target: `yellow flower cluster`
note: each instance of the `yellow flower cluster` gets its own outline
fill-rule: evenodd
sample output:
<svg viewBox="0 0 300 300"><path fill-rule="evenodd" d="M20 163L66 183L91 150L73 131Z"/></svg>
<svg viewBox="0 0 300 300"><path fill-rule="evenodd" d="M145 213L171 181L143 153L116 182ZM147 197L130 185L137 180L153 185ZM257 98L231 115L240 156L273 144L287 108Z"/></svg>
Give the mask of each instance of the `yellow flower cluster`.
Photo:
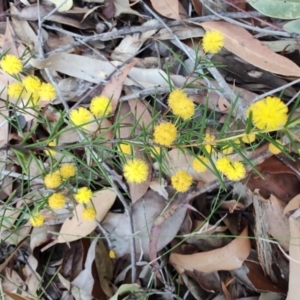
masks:
<svg viewBox="0 0 300 300"><path fill-rule="evenodd" d="M148 166L143 160L139 159L133 159L128 161L127 161L125 165L123 166L123 170L124 176L129 183L141 183L146 181L148 176Z"/></svg>
<svg viewBox="0 0 300 300"><path fill-rule="evenodd" d="M268 147L269 151L273 154L276 155L282 152L280 148L280 146L275 145L278 144L282 146L282 142L279 140L274 141L276 142L276 144L270 143Z"/></svg>
<svg viewBox="0 0 300 300"><path fill-rule="evenodd" d="M2 70L11 75L17 75L21 72L23 68L23 64L21 60L17 57L13 55L9 54L7 54L3 57L2 58L0 63Z"/></svg>
<svg viewBox="0 0 300 300"><path fill-rule="evenodd" d="M107 116L112 113L113 109L111 102L109 98L105 96L98 96L93 98L92 99L90 105L90 110L94 115L96 117L103 117Z"/></svg>
<svg viewBox="0 0 300 300"><path fill-rule="evenodd" d="M171 146L174 141L176 140L177 132L176 126L173 124L168 122L166 123L162 123L158 125L155 126L153 135L154 137L154 142L163 146Z"/></svg>
<svg viewBox="0 0 300 300"><path fill-rule="evenodd" d="M249 133L247 134L242 137L242 141L247 144L253 143L254 142L256 138L256 134L254 133Z"/></svg>
<svg viewBox="0 0 300 300"><path fill-rule="evenodd" d="M69 179L71 177L75 176L76 172L76 169L74 165L69 163L66 163L62 165L59 170L61 176L65 181L65 179Z"/></svg>
<svg viewBox="0 0 300 300"><path fill-rule="evenodd" d="M66 202L65 196L63 194L59 193L53 193L48 199L48 204L51 209L55 210L63 208Z"/></svg>
<svg viewBox="0 0 300 300"><path fill-rule="evenodd" d="M89 203L91 201L93 194L93 193L90 189L86 187L82 187L77 190L77 193L74 194L74 197L77 202L83 204Z"/></svg>
<svg viewBox="0 0 300 300"><path fill-rule="evenodd" d="M187 120L194 116L195 112L195 107L193 102L187 95L184 91L180 90L175 90L170 93L170 94L168 98L168 104L172 111L174 115L175 115L182 118L183 120Z"/></svg>
<svg viewBox="0 0 300 300"><path fill-rule="evenodd" d="M126 143L120 143L119 146L120 151L125 155L131 155L132 153L131 145Z"/></svg>
<svg viewBox="0 0 300 300"><path fill-rule="evenodd" d="M210 153L211 153L213 149L213 145L215 144L215 136L212 135L208 133L206 133L204 139L204 146L207 152Z"/></svg>
<svg viewBox="0 0 300 300"><path fill-rule="evenodd" d="M245 167L244 166L241 162L237 161L232 161L228 158L226 157L222 157L216 161L216 166L217 170L226 175L229 180L236 181L240 180L245 177L246 171Z"/></svg>
<svg viewBox="0 0 300 300"><path fill-rule="evenodd" d="M216 30L211 30L213 31L207 31L204 35L202 40L202 44L204 52L206 53L210 53L215 54L219 52L222 48L224 45L224 36L220 31Z"/></svg>
<svg viewBox="0 0 300 300"><path fill-rule="evenodd" d="M192 184L193 180L192 176L184 170L179 170L181 171L177 171L171 178L171 182L174 189L179 192L184 192L188 190Z"/></svg>
<svg viewBox="0 0 300 300"><path fill-rule="evenodd" d="M57 152L55 150L47 149L48 150L44 150L44 153L49 156L54 156ZM57 146L57 145L56 141L51 141L53 142L49 142L48 146L53 147Z"/></svg>
<svg viewBox="0 0 300 300"><path fill-rule="evenodd" d="M89 205L90 206L85 207L85 208L82 212L82 216L84 220L89 221L95 220L96 216L97 215L95 210L94 207L93 207Z"/></svg>
<svg viewBox="0 0 300 300"><path fill-rule="evenodd" d="M59 171L55 171L55 172L47 174L44 179L44 184L47 188L51 189L55 189L59 187L62 183L62 179Z"/></svg>
<svg viewBox="0 0 300 300"><path fill-rule="evenodd" d="M207 166L209 163L209 162L208 158L202 155L198 155L200 156L195 157L192 162L192 166L195 171L199 173L204 172L207 170Z"/></svg>
<svg viewBox="0 0 300 300"><path fill-rule="evenodd" d="M30 222L33 227L38 227L43 225L45 221L45 219L43 215L39 212L34 212L36 213L33 213L29 219Z"/></svg>

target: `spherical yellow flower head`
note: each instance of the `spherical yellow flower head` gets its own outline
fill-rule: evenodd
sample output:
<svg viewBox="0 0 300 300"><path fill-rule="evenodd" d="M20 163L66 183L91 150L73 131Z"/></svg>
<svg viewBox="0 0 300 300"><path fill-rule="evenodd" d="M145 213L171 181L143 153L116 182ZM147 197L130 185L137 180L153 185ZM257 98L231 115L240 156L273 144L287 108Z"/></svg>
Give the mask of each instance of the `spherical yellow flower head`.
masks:
<svg viewBox="0 0 300 300"><path fill-rule="evenodd" d="M139 159L134 159L127 161L125 165L123 166L123 170L124 176L129 183L140 183L145 182L148 176L148 167L146 163L143 160Z"/></svg>
<svg viewBox="0 0 300 300"><path fill-rule="evenodd" d="M223 158L220 158L216 161L215 166L216 164L216 169L221 172L224 173L231 167L231 163L230 159L226 157L221 157Z"/></svg>
<svg viewBox="0 0 300 300"><path fill-rule="evenodd" d="M17 57L13 55L9 54L6 54L2 59L0 65L1 63L1 68L7 73L11 75L15 75L19 74L22 70L23 68L23 64L21 60Z"/></svg>
<svg viewBox="0 0 300 300"><path fill-rule="evenodd" d="M52 101L56 96L56 91L54 87L51 83L42 83L40 87L38 92L39 94L40 99L44 101Z"/></svg>
<svg viewBox="0 0 300 300"><path fill-rule="evenodd" d="M118 147L119 147L120 151L125 155L131 155L132 153L132 149L130 144L124 143L120 143Z"/></svg>
<svg viewBox="0 0 300 300"><path fill-rule="evenodd" d="M37 212L33 214L32 215L29 220L32 226L34 227L38 227L44 224L45 219L43 215L41 213Z"/></svg>
<svg viewBox="0 0 300 300"><path fill-rule="evenodd" d="M55 150L47 149L48 150L44 150L44 153L49 156L54 156L57 152ZM55 141L54 141L51 142L47 145L53 147L58 145L57 144Z"/></svg>
<svg viewBox="0 0 300 300"><path fill-rule="evenodd" d="M238 181L244 178L246 173L246 170L244 166L241 162L237 161L235 161L231 163L231 167L228 168L224 173L227 177L230 180L234 181Z"/></svg>
<svg viewBox="0 0 300 300"><path fill-rule="evenodd" d="M80 108L72 110L70 113L70 120L77 126L83 126L81 127L86 128L90 125L89 124L83 125L83 124L91 122L94 118L93 114L87 109L83 107L80 107Z"/></svg>
<svg viewBox="0 0 300 300"><path fill-rule="evenodd" d="M185 171L186 170L180 170L182 171L178 171L171 177L171 181L172 185L176 191L180 192L184 192L187 191L192 184L193 180L192 176Z"/></svg>
<svg viewBox="0 0 300 300"><path fill-rule="evenodd" d="M195 171L199 173L204 172L207 170L207 166L209 163L209 159L202 155L198 155L200 156L194 158L192 162L192 166Z"/></svg>
<svg viewBox="0 0 300 300"><path fill-rule="evenodd" d="M174 141L176 140L177 130L175 125L171 123L167 122L169 123L162 123L158 125L155 126L153 136L154 134L154 142L161 145L166 146L171 146Z"/></svg>
<svg viewBox="0 0 300 300"><path fill-rule="evenodd" d="M222 153L222 154L227 155L232 154L234 150L234 148L230 146L228 147L229 146L225 146L221 149Z"/></svg>
<svg viewBox="0 0 300 300"><path fill-rule="evenodd" d="M8 87L7 92L8 96L16 99L20 98L22 93L24 90L24 86L19 82L15 82L8 85Z"/></svg>
<svg viewBox="0 0 300 300"><path fill-rule="evenodd" d="M171 92L169 96L168 101L169 106L173 112L173 114L180 117L184 120L187 120L191 118L195 113L195 107L193 101L181 90L175 90Z"/></svg>
<svg viewBox="0 0 300 300"><path fill-rule="evenodd" d="M161 151L161 147L156 146L152 146L150 152L151 150L150 155L151 157L155 158L155 157L160 155Z"/></svg>
<svg viewBox="0 0 300 300"><path fill-rule="evenodd" d="M286 105L277 97L272 97L268 97L263 99L250 105L247 111L247 116L249 117L251 111L252 113L252 120L255 127L262 130L273 131L281 129L287 121L288 117L288 109Z"/></svg>
<svg viewBox="0 0 300 300"><path fill-rule="evenodd" d="M276 155L282 152L280 148L277 146L271 143L270 143L268 147L269 151L273 154ZM280 140L276 140L276 143L282 145L281 141Z"/></svg>
<svg viewBox="0 0 300 300"><path fill-rule="evenodd" d="M85 208L82 212L82 218L87 221L90 221L95 220L96 216L96 212L94 208L91 206L89 206Z"/></svg>
<svg viewBox="0 0 300 300"><path fill-rule="evenodd" d="M41 88L41 83L40 79L36 76L26 76L23 80L22 82L27 92L28 91L30 93L39 92L40 86Z"/></svg>
<svg viewBox="0 0 300 300"><path fill-rule="evenodd" d="M66 202L65 196L63 194L59 193L53 193L48 199L48 204L50 208L54 210L63 208Z"/></svg>
<svg viewBox="0 0 300 300"><path fill-rule="evenodd" d="M254 133L251 133L247 134L242 137L242 141L247 144L253 143L254 142L256 138L256 134Z"/></svg>
<svg viewBox="0 0 300 300"><path fill-rule="evenodd" d="M204 35L202 40L202 44L204 52L206 53L210 53L215 54L219 52L222 48L224 45L224 36L220 31L216 30L211 30L213 31L207 31Z"/></svg>
<svg viewBox="0 0 300 300"><path fill-rule="evenodd" d="M75 176L76 172L76 169L74 165L69 163L66 163L62 165L59 170L60 174L63 179L67 179L71 177Z"/></svg>
<svg viewBox="0 0 300 300"><path fill-rule="evenodd" d="M113 109L111 102L109 98L105 96L98 96L91 99L90 110L94 115L96 117L101 117L106 116L112 113Z"/></svg>
<svg viewBox="0 0 300 300"><path fill-rule="evenodd" d="M27 104L31 106L35 106L38 105L38 104L40 100L39 94L36 92L29 92L25 91L23 97L23 98L26 102Z"/></svg>
<svg viewBox="0 0 300 300"><path fill-rule="evenodd" d="M204 139L204 145L206 146L204 146L207 152L210 153L213 149L213 147L212 147L215 143L215 136L212 135L208 133L206 133Z"/></svg>
<svg viewBox="0 0 300 300"><path fill-rule="evenodd" d="M90 202L93 195L93 193L90 189L86 187L81 187L83 188L78 189L77 193L75 194L74 195L75 200L79 203L83 204L84 203L88 203Z"/></svg>
<svg viewBox="0 0 300 300"><path fill-rule="evenodd" d="M59 172L57 170L56 172L50 173L45 176L44 180L44 184L47 188L54 189L58 187L62 184L62 179Z"/></svg>

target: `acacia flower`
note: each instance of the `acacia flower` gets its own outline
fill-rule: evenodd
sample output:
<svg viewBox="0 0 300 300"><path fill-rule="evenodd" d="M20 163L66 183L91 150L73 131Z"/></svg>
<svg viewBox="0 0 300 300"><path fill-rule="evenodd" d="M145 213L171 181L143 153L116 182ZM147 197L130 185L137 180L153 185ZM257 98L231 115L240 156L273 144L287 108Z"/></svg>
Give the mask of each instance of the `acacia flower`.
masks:
<svg viewBox="0 0 300 300"><path fill-rule="evenodd" d="M70 112L70 120L77 126L83 126L83 128L87 128L89 125L90 124L85 124L90 122L95 119L94 118L93 114L87 109L83 107L79 107L78 109L75 109ZM86 125L83 125L84 124Z"/></svg>
<svg viewBox="0 0 300 300"><path fill-rule="evenodd" d="M207 166L209 163L209 159L202 155L198 155L200 156L194 158L192 162L192 166L195 171L199 173L201 172L205 172L207 170Z"/></svg>
<svg viewBox="0 0 300 300"><path fill-rule="evenodd" d="M206 53L210 53L215 54L219 52L222 48L224 45L224 36L220 31L216 30L211 30L213 31L207 31L204 35L202 40L202 44L204 52Z"/></svg>
<svg viewBox="0 0 300 300"><path fill-rule="evenodd" d="M192 176L184 170L179 170L181 171L177 171L171 178L171 181L172 185L176 191L180 192L184 192L187 191L192 184L193 180Z"/></svg>
<svg viewBox="0 0 300 300"><path fill-rule="evenodd" d="M208 133L206 133L204 139L204 146L207 152L210 153L212 151L213 147L212 147L215 143L215 136L212 135Z"/></svg>
<svg viewBox="0 0 300 300"><path fill-rule="evenodd" d="M150 156L154 158L159 155L160 155L161 151L161 147L156 146L152 146L154 147L151 147L151 151Z"/></svg>
<svg viewBox="0 0 300 300"><path fill-rule="evenodd" d="M13 55L9 54L6 54L2 59L0 65L1 63L1 68L7 73L11 75L15 75L19 74L22 70L23 68L23 64L21 60L17 57Z"/></svg>
<svg viewBox="0 0 300 300"><path fill-rule="evenodd" d="M36 106L39 103L40 99L39 94L36 92L27 92L25 91L23 98L24 100L28 102L28 104L32 106Z"/></svg>
<svg viewBox="0 0 300 300"><path fill-rule="evenodd" d="M276 155L282 152L280 148L276 145L272 143L270 143L268 147L269 150L272 154ZM276 140L276 143L280 145L282 145L282 142L280 140Z"/></svg>
<svg viewBox="0 0 300 300"><path fill-rule="evenodd" d="M280 129L284 126L287 121L288 117L288 109L284 102L279 99L281 98L269 96L252 104L251 104L247 111L248 118L251 112L252 114L252 119L254 126L261 130L274 131Z"/></svg>
<svg viewBox="0 0 300 300"><path fill-rule="evenodd" d="M123 170L124 176L129 183L141 183L145 181L146 181L148 174L148 167L146 163L143 160L139 159L133 159L128 161L127 161L125 165L123 166Z"/></svg>
<svg viewBox="0 0 300 300"><path fill-rule="evenodd" d="M95 207L89 206L87 206L82 212L82 216L84 220L89 221L95 220L96 216L96 212L94 208Z"/></svg>
<svg viewBox="0 0 300 300"><path fill-rule="evenodd" d="M8 96L12 97L17 99L21 97L21 95L24 90L24 86L19 82L13 82L15 83L11 83L8 85L7 92Z"/></svg>
<svg viewBox="0 0 300 300"><path fill-rule="evenodd" d="M54 189L60 186L62 182L62 179L60 175L59 171L55 171L55 172L47 174L44 179L44 184L47 188Z"/></svg>
<svg viewBox="0 0 300 300"><path fill-rule="evenodd" d="M233 161L235 162L232 162L230 167L228 167L228 168L224 173L227 177L229 180L236 181L240 180L245 177L246 171L245 167L244 166L241 162L237 161Z"/></svg>
<svg viewBox="0 0 300 300"><path fill-rule="evenodd" d="M62 165L59 170L60 174L63 179L67 179L71 177L75 176L76 172L76 169L74 165L69 163L66 163Z"/></svg>
<svg viewBox="0 0 300 300"><path fill-rule="evenodd" d="M31 76L29 75L24 78L22 82L26 90L27 91L31 93L35 92L39 92L40 86L41 88L41 83L40 79L36 76Z"/></svg>
<svg viewBox="0 0 300 300"><path fill-rule="evenodd" d="M132 153L131 145L127 143L120 143L119 146L120 151L125 155L131 155Z"/></svg>
<svg viewBox="0 0 300 300"><path fill-rule="evenodd" d="M168 98L168 102L169 106L173 112L173 114L180 117L184 120L187 120L191 118L195 113L195 107L193 101L188 97L186 93L181 90L175 90L170 93L170 94Z"/></svg>
<svg viewBox="0 0 300 300"><path fill-rule="evenodd" d="M224 146L221 150L223 155L228 155L232 153L233 153L234 149L232 146Z"/></svg>
<svg viewBox="0 0 300 300"><path fill-rule="evenodd" d="M153 136L154 134L154 142L161 145L169 147L167 146L169 146L176 140L177 130L175 125L171 123L167 122L168 123L162 123L158 125L155 126Z"/></svg>
<svg viewBox="0 0 300 300"><path fill-rule="evenodd" d="M46 101L52 101L56 96L56 91L54 86L50 83L42 83L38 91L39 96L41 100Z"/></svg>
<svg viewBox="0 0 300 300"><path fill-rule="evenodd" d="M222 157L218 159L215 164L216 165L216 169L221 172L224 173L225 173L226 170L231 166L230 161L230 159L226 157Z"/></svg>
<svg viewBox="0 0 300 300"><path fill-rule="evenodd" d="M43 151L45 152L44 153L49 156L54 156L57 152L55 150L47 149ZM51 141L53 142L49 142L48 146L52 147L57 146L57 145L56 141Z"/></svg>
<svg viewBox="0 0 300 300"><path fill-rule="evenodd" d="M36 212L32 214L29 220L32 226L34 227L38 227L44 224L45 219L43 215L39 212Z"/></svg>
<svg viewBox="0 0 300 300"><path fill-rule="evenodd" d="M86 187L82 187L77 190L77 193L74 194L74 197L77 202L82 204L84 203L88 203L90 202L93 195L93 193L90 189Z"/></svg>
<svg viewBox="0 0 300 300"><path fill-rule="evenodd" d="M101 117L109 115L111 112L112 114L113 108L111 102L109 98L105 96L98 96L93 98L92 99L90 105L90 111L97 117Z"/></svg>
<svg viewBox="0 0 300 300"><path fill-rule="evenodd" d="M48 199L48 204L50 208L54 210L63 208L66 202L65 196L63 194L59 193L53 193Z"/></svg>
<svg viewBox="0 0 300 300"><path fill-rule="evenodd" d="M254 133L249 133L247 134L242 137L242 141L247 144L253 143L254 142L256 138L256 134Z"/></svg>

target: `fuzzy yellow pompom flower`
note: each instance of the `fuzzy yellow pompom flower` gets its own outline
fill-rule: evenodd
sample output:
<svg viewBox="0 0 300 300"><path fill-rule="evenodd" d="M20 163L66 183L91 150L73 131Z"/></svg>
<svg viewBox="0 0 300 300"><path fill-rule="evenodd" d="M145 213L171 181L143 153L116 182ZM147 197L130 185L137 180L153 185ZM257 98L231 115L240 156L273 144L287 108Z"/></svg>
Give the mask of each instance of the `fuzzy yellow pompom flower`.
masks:
<svg viewBox="0 0 300 300"><path fill-rule="evenodd" d="M206 133L204 139L204 146L207 152L210 153L213 149L213 147L212 147L215 143L215 136L212 135L208 133Z"/></svg>
<svg viewBox="0 0 300 300"><path fill-rule="evenodd" d="M90 105L90 110L94 115L96 117L101 117L106 116L112 113L113 109L111 102L109 98L105 96L98 96L93 98L92 99Z"/></svg>
<svg viewBox="0 0 300 300"><path fill-rule="evenodd" d="M16 99L20 98L22 93L24 90L24 86L19 82L15 82L8 85L7 92L8 96Z"/></svg>
<svg viewBox="0 0 300 300"><path fill-rule="evenodd" d="M7 73L11 75L15 75L19 74L22 70L23 68L23 64L21 60L17 57L13 55L9 54L6 54L2 59L0 65L1 63L1 68Z"/></svg>
<svg viewBox="0 0 300 300"><path fill-rule="evenodd" d="M207 166L209 163L209 159L202 155L198 155L200 156L194 158L192 162L192 166L195 171L199 173L201 172L205 172L207 170Z"/></svg>
<svg viewBox="0 0 300 300"><path fill-rule="evenodd" d="M63 208L66 202L65 196L63 194L59 193L53 193L48 199L48 204L50 208L54 210Z"/></svg>
<svg viewBox="0 0 300 300"><path fill-rule="evenodd" d="M213 31L208 31L204 34L202 42L203 49L205 53L210 53L215 54L219 52L222 48L224 45L224 36L220 31L216 30L211 30Z"/></svg>
<svg viewBox="0 0 300 300"><path fill-rule="evenodd" d="M255 127L262 130L273 131L281 129L287 121L288 117L288 109L284 102L279 99L281 98L268 96L268 97L251 104L247 111L248 118L251 112L252 114L252 121Z"/></svg>
<svg viewBox="0 0 300 300"><path fill-rule="evenodd" d="M187 191L192 184L193 180L192 176L184 170L180 170L182 171L177 171L171 178L171 182L174 189L179 192L183 192Z"/></svg>
<svg viewBox="0 0 300 300"><path fill-rule="evenodd" d="M230 159L226 157L222 157L218 159L215 164L216 165L216 169L221 172L224 173L225 173L225 172L231 165Z"/></svg>
<svg viewBox="0 0 300 300"><path fill-rule="evenodd" d="M93 195L93 193L90 189L86 187L81 187L83 188L78 189L77 193L74 194L74 197L77 202L82 204L84 203L88 203L90 202Z"/></svg>
<svg viewBox="0 0 300 300"><path fill-rule="evenodd" d="M131 155L132 153L132 149L130 144L124 143L120 143L119 146L120 151L125 155Z"/></svg>
<svg viewBox="0 0 300 300"><path fill-rule="evenodd" d="M256 134L254 133L249 133L247 134L242 137L242 141L247 144L253 143L254 142L256 138Z"/></svg>
<svg viewBox="0 0 300 300"><path fill-rule="evenodd" d="M83 107L79 107L78 109L75 109L70 112L70 120L77 126L83 126L83 128L86 128L90 125L85 123L88 123L95 119L94 118L93 114L87 109ZM82 125L84 124L86 125Z"/></svg>
<svg viewBox="0 0 300 300"><path fill-rule="evenodd" d="M40 86L38 93L41 100L44 101L52 101L56 96L56 91L54 86L50 83L42 83Z"/></svg>
<svg viewBox="0 0 300 300"><path fill-rule="evenodd" d="M62 184L62 179L60 175L59 171L55 171L55 172L47 174L44 179L44 184L47 188L54 189L58 187Z"/></svg>
<svg viewBox="0 0 300 300"><path fill-rule="evenodd" d="M168 103L174 115L181 117L183 120L187 120L191 118L195 113L195 107L193 101L188 97L186 93L181 90L175 90L170 93L170 94L168 98Z"/></svg>
<svg viewBox="0 0 300 300"><path fill-rule="evenodd" d="M141 183L146 181L148 176L148 166L143 160L139 159L133 159L128 161L127 161L125 165L123 166L123 170L124 176L129 183Z"/></svg>
<svg viewBox="0 0 300 300"><path fill-rule="evenodd" d="M40 86L41 88L41 83L40 79L36 76L31 76L29 75L24 78L22 82L26 90L27 91L31 93L35 92L39 92Z"/></svg>
<svg viewBox="0 0 300 300"><path fill-rule="evenodd" d="M268 147L269 151L273 154L276 155L282 152L281 150L277 145L270 143ZM282 144L280 140L276 140L276 142L277 144L282 145Z"/></svg>
<svg viewBox="0 0 300 300"><path fill-rule="evenodd" d="M95 220L96 216L96 212L94 208L91 206L87 206L82 212L82 217L84 220L89 221Z"/></svg>
<svg viewBox="0 0 300 300"><path fill-rule="evenodd" d="M154 134L154 142L161 145L166 146L171 146L174 141L176 140L177 130L175 125L171 123L167 122L169 123L162 123L158 125L155 126L153 136Z"/></svg>
<svg viewBox="0 0 300 300"><path fill-rule="evenodd" d="M224 174L226 175L229 180L236 181L240 180L244 178L246 173L246 170L244 166L241 162L237 161L233 161L235 162L232 162L230 168L229 166L227 170L225 170Z"/></svg>
<svg viewBox="0 0 300 300"><path fill-rule="evenodd" d="M25 92L23 96L22 96L25 101L26 101L28 105L33 106L35 106L39 103L40 99L39 94L36 92Z"/></svg>
<svg viewBox="0 0 300 300"><path fill-rule="evenodd" d="M224 146L221 150L223 155L228 155L232 153L233 153L234 149L233 147L229 146Z"/></svg>
<svg viewBox="0 0 300 300"><path fill-rule="evenodd" d="M41 213L37 212L35 213L33 213L29 220L32 226L34 227L38 227L43 225L45 220L44 216Z"/></svg>
<svg viewBox="0 0 300 300"><path fill-rule="evenodd" d="M156 146L152 146L154 147L151 147L151 151L150 156L154 158L159 155L160 155L161 151L161 147Z"/></svg>
<svg viewBox="0 0 300 300"><path fill-rule="evenodd" d="M48 150L44 150L44 153L49 156L54 156L57 152L55 150L47 149ZM53 147L57 146L57 143L54 141L53 141L49 143L48 146Z"/></svg>
<svg viewBox="0 0 300 300"><path fill-rule="evenodd" d="M62 165L59 170L60 174L63 179L67 179L71 177L75 176L76 172L76 169L74 165L69 163L66 163Z"/></svg>

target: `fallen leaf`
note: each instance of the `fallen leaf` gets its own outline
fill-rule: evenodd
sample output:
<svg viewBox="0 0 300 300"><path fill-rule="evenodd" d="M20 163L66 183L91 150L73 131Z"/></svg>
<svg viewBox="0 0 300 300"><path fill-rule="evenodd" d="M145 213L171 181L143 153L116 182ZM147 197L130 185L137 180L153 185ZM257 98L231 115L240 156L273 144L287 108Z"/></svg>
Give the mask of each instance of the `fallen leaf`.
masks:
<svg viewBox="0 0 300 300"><path fill-rule="evenodd" d="M73 0L48 0L51 2L57 7L59 7L58 10L59 12L63 12L67 11L71 9L73 5Z"/></svg>
<svg viewBox="0 0 300 300"><path fill-rule="evenodd" d="M117 17L121 15L122 14L131 14L136 15L140 17L144 17L136 11L131 8L130 5L129 0L113 0L113 1L115 8L115 17Z"/></svg>
<svg viewBox="0 0 300 300"><path fill-rule="evenodd" d="M297 210L300 206L300 194L296 195L293 199L292 198L289 202L285 207L283 213L285 215L290 212L294 210Z"/></svg>
<svg viewBox="0 0 300 300"><path fill-rule="evenodd" d="M177 0L151 0L151 3L156 11L162 15L168 18L179 20L183 17L183 18L187 16L187 14L184 9L180 2Z"/></svg>

